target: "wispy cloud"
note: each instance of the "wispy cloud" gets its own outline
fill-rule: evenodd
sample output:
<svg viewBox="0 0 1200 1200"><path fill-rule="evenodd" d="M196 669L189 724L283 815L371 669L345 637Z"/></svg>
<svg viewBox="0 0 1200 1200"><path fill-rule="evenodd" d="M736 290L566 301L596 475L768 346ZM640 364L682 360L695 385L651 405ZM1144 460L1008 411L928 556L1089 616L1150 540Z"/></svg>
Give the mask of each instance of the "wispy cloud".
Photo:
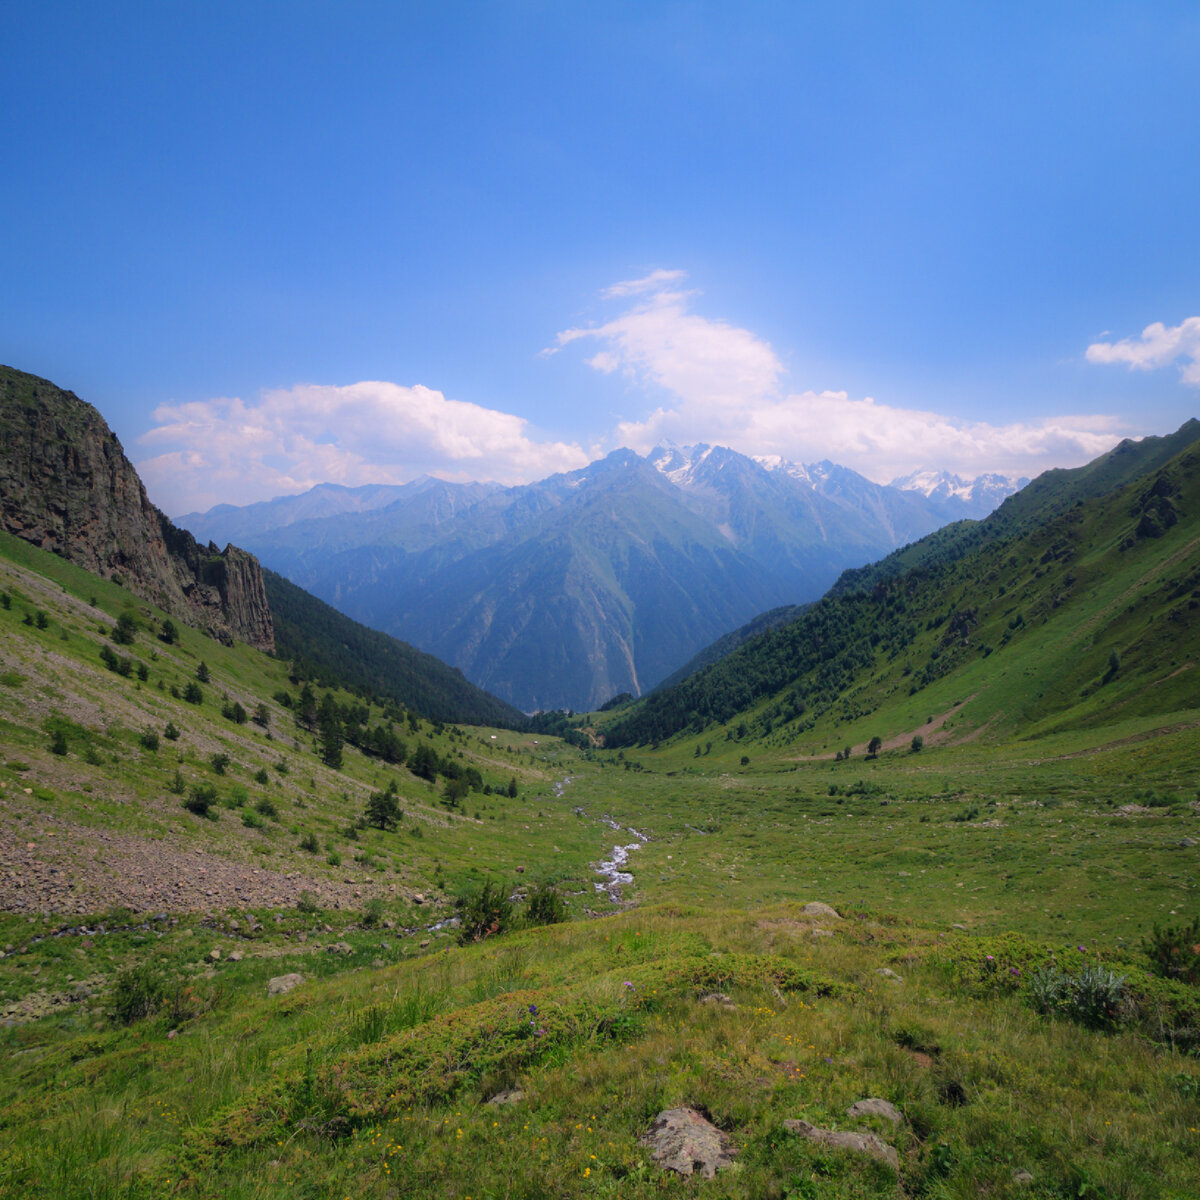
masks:
<svg viewBox="0 0 1200 1200"><path fill-rule="evenodd" d="M1031 476L1051 467L1077 465L1107 450L1126 432L1107 416L1073 415L999 425L962 420L931 411L880 404L871 398L853 399L844 391L785 390L783 364L770 344L748 330L693 312L699 293L679 287L685 272L658 270L640 280L622 282L601 293L607 299L637 298L630 308L602 324L560 331L551 354L581 340L598 343L601 348L584 362L607 375L619 371L656 405L647 416L619 423L608 441L645 453L662 440L723 444L751 455L778 455L802 463L827 458L882 482L931 464L968 476L990 471Z"/></svg>
<svg viewBox="0 0 1200 1200"><path fill-rule="evenodd" d="M173 513L205 508L219 502L245 503L304 490L323 481L353 486L378 482L400 483L426 473L448 478L517 482L585 465L589 457L577 444L532 439L523 418L470 403L453 400L430 388L375 381L342 386L305 385L268 392L252 403L236 398L159 406L152 416L158 425L139 439L139 445L159 452L137 464L155 502Z"/></svg>
<svg viewBox="0 0 1200 1200"><path fill-rule="evenodd" d="M1181 359L1181 377L1184 383L1200 386L1200 317L1188 317L1177 326L1167 327L1161 322L1152 323L1143 330L1140 338L1129 338L1114 342L1097 342L1087 346L1086 357L1088 361L1101 364L1124 363L1132 369L1147 370L1161 367Z"/></svg>

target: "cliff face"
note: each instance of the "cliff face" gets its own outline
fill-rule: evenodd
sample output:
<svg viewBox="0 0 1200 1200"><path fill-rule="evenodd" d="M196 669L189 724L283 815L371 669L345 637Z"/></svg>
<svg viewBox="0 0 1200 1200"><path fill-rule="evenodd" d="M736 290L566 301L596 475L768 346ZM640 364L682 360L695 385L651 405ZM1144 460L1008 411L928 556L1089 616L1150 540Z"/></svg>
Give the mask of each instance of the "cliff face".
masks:
<svg viewBox="0 0 1200 1200"><path fill-rule="evenodd" d="M117 578L134 593L226 642L236 638L266 651L274 648L273 628L261 571L255 557L231 545L221 552L212 544L202 546L151 504L138 475L98 410L45 380L0 365L0 528L106 578Z"/></svg>

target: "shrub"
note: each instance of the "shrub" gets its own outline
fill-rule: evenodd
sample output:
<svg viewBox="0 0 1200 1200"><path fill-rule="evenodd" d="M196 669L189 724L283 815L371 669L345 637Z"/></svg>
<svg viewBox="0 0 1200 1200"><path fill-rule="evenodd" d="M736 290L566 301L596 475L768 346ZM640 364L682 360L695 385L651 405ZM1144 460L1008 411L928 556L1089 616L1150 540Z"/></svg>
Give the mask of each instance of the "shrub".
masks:
<svg viewBox="0 0 1200 1200"><path fill-rule="evenodd" d="M164 730L163 736L169 740L173 741L177 740L181 735L181 730L171 721L168 722Z"/></svg>
<svg viewBox="0 0 1200 1200"><path fill-rule="evenodd" d="M1142 948L1149 958L1153 970L1161 976L1190 984L1200 984L1200 917L1195 917L1190 925L1181 924L1177 926L1168 925L1160 929L1156 922L1150 935L1143 940Z"/></svg>
<svg viewBox="0 0 1200 1200"><path fill-rule="evenodd" d="M265 768L261 768L254 774L253 778L258 784L266 786L269 782L269 776Z"/></svg>
<svg viewBox="0 0 1200 1200"><path fill-rule="evenodd" d="M570 917L566 903L555 888L544 885L529 897L524 915L525 922L531 925L546 925L564 922Z"/></svg>
<svg viewBox="0 0 1200 1200"><path fill-rule="evenodd" d="M60 756L65 756L68 752L68 745L65 733L60 727L53 732L50 748L51 753Z"/></svg>
<svg viewBox="0 0 1200 1200"><path fill-rule="evenodd" d="M299 843L300 849L310 853L315 853L319 852L320 848L316 835L310 832L302 837Z"/></svg>
<svg viewBox="0 0 1200 1200"><path fill-rule="evenodd" d="M1083 1024L1096 1028L1111 1027L1131 1015L1131 1004L1125 977L1099 965L1086 965L1073 975L1054 966L1043 966L1031 972L1028 983L1028 996L1033 1006L1043 1013L1059 1012Z"/></svg>
<svg viewBox="0 0 1200 1200"><path fill-rule="evenodd" d="M274 803L268 798L263 797L255 803L255 810L262 815L274 820L278 820L278 811Z"/></svg>
<svg viewBox="0 0 1200 1200"><path fill-rule="evenodd" d="M263 824L262 818L253 810L243 810L241 818L242 822L245 827L254 829L261 828Z"/></svg>
<svg viewBox="0 0 1200 1200"><path fill-rule="evenodd" d="M362 920L363 927L373 927L379 924L383 919L385 908L383 900L378 897L373 897L365 904Z"/></svg>
<svg viewBox="0 0 1200 1200"><path fill-rule="evenodd" d="M151 1015L161 1007L166 991L162 978L150 963L141 963L119 973L114 982L107 1015L114 1024L127 1025Z"/></svg>
<svg viewBox="0 0 1200 1200"><path fill-rule="evenodd" d="M924 739L922 735L918 734L913 736L911 743L911 751L915 753L922 751L924 744Z"/></svg>
<svg viewBox="0 0 1200 1200"><path fill-rule="evenodd" d="M159 749L160 741L158 733L153 730L146 730L140 736L141 745L146 749L150 751L156 751Z"/></svg>
<svg viewBox="0 0 1200 1200"><path fill-rule="evenodd" d="M505 890L499 883L488 881L481 887L466 893L457 900L461 924L458 933L458 940L460 944L482 941L488 937L506 931L512 923L513 906Z"/></svg>
<svg viewBox="0 0 1200 1200"><path fill-rule="evenodd" d="M231 761L230 756L222 752L214 753L210 758L210 763L215 773L219 775L225 775L228 767Z"/></svg>
<svg viewBox="0 0 1200 1200"><path fill-rule="evenodd" d="M210 672L205 661L201 660L198 665L195 674L196 679L202 683L208 683L210 680Z"/></svg>
<svg viewBox="0 0 1200 1200"><path fill-rule="evenodd" d="M202 704L204 699L203 692L199 685L194 681L189 681L183 692L183 698L186 702L197 705Z"/></svg>
<svg viewBox="0 0 1200 1200"><path fill-rule="evenodd" d="M307 890L303 890L298 898L296 906L299 912L309 914L316 913L319 907L315 896Z"/></svg>
<svg viewBox="0 0 1200 1200"><path fill-rule="evenodd" d="M211 810L217 799L217 790L211 785L194 785L184 803L185 808L196 815L216 820L216 813Z"/></svg>

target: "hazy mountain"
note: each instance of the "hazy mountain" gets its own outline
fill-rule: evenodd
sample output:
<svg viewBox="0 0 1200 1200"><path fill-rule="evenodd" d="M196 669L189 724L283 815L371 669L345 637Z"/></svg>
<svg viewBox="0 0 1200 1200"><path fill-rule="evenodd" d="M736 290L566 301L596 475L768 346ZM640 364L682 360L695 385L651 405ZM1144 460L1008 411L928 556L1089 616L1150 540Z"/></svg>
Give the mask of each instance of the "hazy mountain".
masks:
<svg viewBox="0 0 1200 1200"><path fill-rule="evenodd" d="M1064 728L1186 707L1195 697L1190 675L1197 649L1195 612L1200 605L1200 564L1192 519L1200 504L1200 424L1192 420L1170 437L1127 442L1083 468L1049 472L980 523L960 522L865 568L848 571L826 595L793 621L755 636L713 664L626 710L604 731L610 745L656 742L736 722L754 735L790 744L818 724L827 731L885 708L918 727L916 712L935 712L970 696L975 722L1012 728L1042 721Z"/></svg>
<svg viewBox="0 0 1200 1200"><path fill-rule="evenodd" d="M1010 495L1026 486L1030 479L1023 477L1018 478L995 473L987 473L970 480L945 471L925 469L893 480L890 486L901 490L918 492L939 507L947 522L968 518L981 519L989 514Z"/></svg>
<svg viewBox="0 0 1200 1200"><path fill-rule="evenodd" d="M469 679L526 711L560 707L592 709L619 691L641 695L717 639L767 610L817 599L845 568L872 561L942 525L945 508L916 491L882 486L828 462L803 467L776 459L757 461L723 447L663 445L644 458L624 449L581 469L518 487L421 480L401 488L345 489L332 487L240 509L224 506L188 519L207 536L236 536L272 568L357 620L410 642L460 668Z"/></svg>

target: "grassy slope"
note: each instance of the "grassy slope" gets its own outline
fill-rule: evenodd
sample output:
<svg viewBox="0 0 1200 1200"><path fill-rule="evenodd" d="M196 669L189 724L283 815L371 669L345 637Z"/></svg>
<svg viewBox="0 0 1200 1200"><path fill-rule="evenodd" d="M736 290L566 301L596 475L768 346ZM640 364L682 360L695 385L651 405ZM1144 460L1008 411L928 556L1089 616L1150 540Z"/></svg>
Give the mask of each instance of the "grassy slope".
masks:
<svg viewBox="0 0 1200 1200"><path fill-rule="evenodd" d="M961 720L1027 736L1046 728L1110 721L1118 715L1174 710L1196 694L1192 673L1198 634L1193 614L1200 588L1200 545L1193 515L1200 510L1200 453L1192 448L1154 473L1101 499L1079 504L1025 533L988 540L966 555L875 582L873 588L831 595L789 626L768 632L680 686L615 715L602 726L611 743L621 746L695 732L697 743L722 738L755 708L753 731L811 754L917 730L931 713L971 697ZM1155 483L1173 493L1172 508L1184 516L1158 536L1138 536L1162 498L1150 494ZM1115 651L1122 665L1112 676L1107 668Z"/></svg>
<svg viewBox="0 0 1200 1200"><path fill-rule="evenodd" d="M140 634L132 651L151 671L144 685L98 669L100 634L131 601L126 593L12 540L0 544L0 585L17 598L0 616L5 811L18 807L45 855L48 826L176 841L229 861L262 861L300 873L314 891L343 877L323 859L329 843L374 884L386 930L351 908L194 911L164 922L111 914L90 923L8 914L0 925L0 995L9 1003L92 981L97 995L0 1031L0 1197L652 1196L667 1188L716 1197L894 1197L895 1174L867 1160L814 1148L783 1130L785 1118L876 1131L898 1147L906 1195L1189 1197L1200 1140L1200 1069L1182 1049L1200 1018L1194 993L1149 978L1139 942L1152 924L1197 914L1197 847L1194 693L1168 679L1148 711L1144 690L1116 681L1080 700L1078 680L1027 676L1071 629L1030 614L1062 562L1023 564L1025 626L1004 646L909 696L901 659L876 658L895 687L868 716L834 710L813 728L681 739L656 751L578 753L549 739L482 730L420 732L444 754L463 750L495 784L519 776L522 798L471 797L483 820L447 815L429 785L348 751L343 772L326 771L271 694L288 685L280 662L186 632L177 651ZM606 814L651 836L631 857L638 907L602 921L518 932L465 949L426 931L413 891L445 892L489 873L511 885L537 874L566 875L568 890L589 890L590 862L628 835L598 823ZM1126 973L1142 1001L1136 1019L1111 1032L1037 1014L1023 998L1023 977L1050 952L1069 970L1097 957ZM661 1107L699 1105L734 1137L739 1166L709 1182L664 1185L638 1140ZM256 798L255 770L266 765L283 819L247 830L231 808L215 824L188 816L165 788L174 769L209 780L208 754L221 745L233 757L230 779ZM1097 613L1122 613L1121 645L1169 655L1149 626L1165 621L1161 598L1127 613L1133 579L1090 568L1082 551L1071 565ZM103 1016L117 971L147 958L181 988L169 1009L122 1029ZM408 817L401 832L339 837L370 789L396 775ZM893 1099L908 1117L901 1129L851 1121L845 1106L867 1094ZM271 706L273 738L219 716L220 692ZM879 730L903 741L871 762L820 757ZM200 710L157 690L189 679L201 657L214 673ZM176 749L143 750L137 734L170 718L185 729ZM78 705L67 757L50 754L47 720ZM834 903L847 917L816 937L802 901ZM266 998L268 977L299 970L309 981L283 998ZM1108 658L1104 640L1080 653L1085 688ZM935 718L920 755L903 748L927 715ZM484 1101L516 1084L526 1099L500 1108ZM1071 694L1085 707L1065 726L1057 697ZM978 627L1008 629L1000 597ZM734 997L733 1011L700 1000L715 988ZM307 831L322 840L320 856L297 849ZM21 624L38 607L49 615L45 631ZM968 736L1002 712L983 738Z"/></svg>

